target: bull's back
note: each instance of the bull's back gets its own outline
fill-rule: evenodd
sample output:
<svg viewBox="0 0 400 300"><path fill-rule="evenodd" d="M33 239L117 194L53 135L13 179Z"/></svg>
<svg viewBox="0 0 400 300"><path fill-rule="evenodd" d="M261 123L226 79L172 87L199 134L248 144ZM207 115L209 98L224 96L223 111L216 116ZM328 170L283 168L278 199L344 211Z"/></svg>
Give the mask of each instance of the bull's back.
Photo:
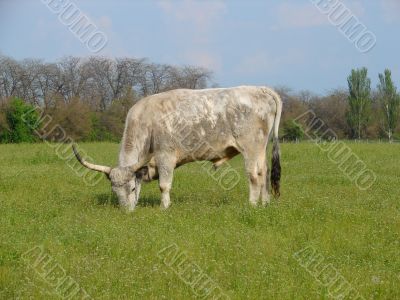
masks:
<svg viewBox="0 0 400 300"><path fill-rule="evenodd" d="M275 92L271 89L266 87L246 86L241 86L230 88L217 88L197 90L183 89L178 89L165 92L144 98L132 107L135 112L136 117L139 119L152 117L157 122L162 118L169 115L179 115L187 120L188 124L200 123L201 120L216 121L216 118L223 118L233 110L240 110L244 113L252 112L262 117L271 112L275 112L276 106L274 100Z"/></svg>

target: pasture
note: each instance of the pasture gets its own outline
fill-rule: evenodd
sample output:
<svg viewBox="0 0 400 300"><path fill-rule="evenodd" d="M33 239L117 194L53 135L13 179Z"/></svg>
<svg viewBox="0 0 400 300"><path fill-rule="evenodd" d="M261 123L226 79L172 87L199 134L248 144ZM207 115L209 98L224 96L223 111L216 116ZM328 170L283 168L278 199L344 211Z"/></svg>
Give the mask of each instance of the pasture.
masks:
<svg viewBox="0 0 400 300"><path fill-rule="evenodd" d="M172 205L166 212L159 209L160 194L156 181L143 186L139 205L133 213L128 213L116 207L116 198L110 195L110 185L106 177L93 187L88 186L58 157L53 149L45 144L0 145L0 299L58 299L58 291L50 276L45 276L46 265L38 261L36 266L26 253L39 247L52 260L50 265L59 267L94 299L193 299L199 288L184 281L175 266L164 262L160 251L170 246L176 247L231 299L329 299L329 289L314 272L302 266L294 254L303 249L313 249L324 259L316 269L331 265L363 299L400 299L400 207L399 162L400 144L347 144L378 177L370 189L362 191L313 143L281 144L282 162L281 198L265 208L254 208L249 205L247 180L244 175L242 158L238 156L228 163L240 173L240 181L232 190L224 191L199 164L193 163L176 169L171 196ZM116 165L118 145L111 143L82 143L81 147L98 163Z"/></svg>

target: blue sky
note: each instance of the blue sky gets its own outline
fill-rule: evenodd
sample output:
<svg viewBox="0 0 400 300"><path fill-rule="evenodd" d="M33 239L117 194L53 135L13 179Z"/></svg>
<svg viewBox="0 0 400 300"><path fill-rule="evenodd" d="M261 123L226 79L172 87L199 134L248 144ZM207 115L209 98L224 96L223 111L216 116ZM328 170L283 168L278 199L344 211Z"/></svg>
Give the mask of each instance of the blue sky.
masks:
<svg viewBox="0 0 400 300"><path fill-rule="evenodd" d="M95 25L107 35L108 43L99 54L111 57L146 57L155 62L183 65L187 64L204 66L213 70L215 74L214 79L220 86L232 86L244 84L278 86L284 85L296 90L310 90L317 93L324 93L332 89L346 86L346 78L352 68L364 66L368 68L374 87L377 81L377 74L387 68L392 69L395 82L400 86L400 0L342 1L351 11L377 38L376 46L370 52L362 54L309 0L286 1L270 0L229 0L205 0L199 1L189 0L155 1L147 0L117 1L95 0L63 0L74 4L92 20ZM88 56L93 54L69 30L48 7L39 0L0 0L0 53L19 59L28 58L41 58L47 61L54 61L66 55Z"/></svg>

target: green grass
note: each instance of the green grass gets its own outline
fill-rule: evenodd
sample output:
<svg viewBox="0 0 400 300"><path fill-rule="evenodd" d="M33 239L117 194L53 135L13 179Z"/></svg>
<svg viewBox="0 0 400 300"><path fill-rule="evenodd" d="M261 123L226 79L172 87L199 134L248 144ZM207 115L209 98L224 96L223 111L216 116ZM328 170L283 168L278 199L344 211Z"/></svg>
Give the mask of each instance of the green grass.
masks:
<svg viewBox="0 0 400 300"><path fill-rule="evenodd" d="M127 213L116 206L114 197L110 197L110 183L104 178L94 187L87 186L56 154L47 144L21 145L0 145L0 299L56 298L54 288L35 271L22 257L23 252L39 245L83 288L95 299L190 299L195 297L193 291L156 255L160 250L174 243L232 299L329 299L328 291L295 260L292 254L310 245L325 258L324 265L332 264L365 299L400 299L400 186L399 145L377 144L347 144L377 175L376 183L366 191L360 191L315 144L285 144L281 145L283 174L280 200L264 208L251 208L248 203L248 185L244 176L242 158L238 157L229 163L239 171L242 181L231 191L223 191L197 163L176 169L171 197L172 205L166 212L159 209L159 191L156 182L143 186L142 199L134 213ZM99 163L115 165L119 145L108 143L91 143L79 145Z"/></svg>

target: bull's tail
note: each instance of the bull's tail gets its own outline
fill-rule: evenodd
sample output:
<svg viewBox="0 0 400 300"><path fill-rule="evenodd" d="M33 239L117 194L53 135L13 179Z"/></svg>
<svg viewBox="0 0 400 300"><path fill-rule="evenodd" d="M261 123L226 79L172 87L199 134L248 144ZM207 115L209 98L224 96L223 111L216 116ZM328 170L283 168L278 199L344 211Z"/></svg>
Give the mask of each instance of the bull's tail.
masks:
<svg viewBox="0 0 400 300"><path fill-rule="evenodd" d="M271 178L271 182L272 192L275 197L280 197L280 181L281 173L280 156L279 139L278 135L282 109L282 102L278 94L275 93L274 97L276 104L276 113L273 126L273 142L272 155Z"/></svg>

